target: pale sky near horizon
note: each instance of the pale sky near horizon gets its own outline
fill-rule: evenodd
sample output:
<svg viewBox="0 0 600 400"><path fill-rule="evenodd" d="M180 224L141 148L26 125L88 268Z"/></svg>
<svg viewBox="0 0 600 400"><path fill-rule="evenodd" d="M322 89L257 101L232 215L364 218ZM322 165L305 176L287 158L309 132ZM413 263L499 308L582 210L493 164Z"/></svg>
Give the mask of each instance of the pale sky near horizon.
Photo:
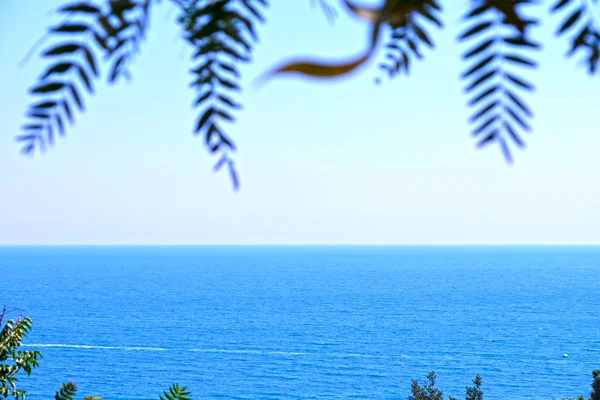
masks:
<svg viewBox="0 0 600 400"><path fill-rule="evenodd" d="M5 0L0 8L0 244L315 244L560 243L600 244L600 160L596 157L600 144L597 128L600 77L590 78L575 60L564 60L567 40L551 38L558 20L554 17L533 32L546 48L536 57L541 63L539 70L524 74L538 85L537 93L525 96L536 115L526 151L514 150L515 164L508 167L497 147L476 151L467 121L469 112L458 76L464 67L459 58L465 47L456 43L458 11L447 6L445 31L431 30L438 48L425 52L425 60L414 65L411 75L373 85L377 70L374 63L352 77L336 82L318 83L289 78L274 81L261 90L246 90L241 98L245 106L236 124L227 128L239 148L236 158L241 178L241 191L233 192L226 173L211 173L215 160L207 154L201 139L190 134L197 117L191 106L194 94L189 87L189 53L179 38L172 8L167 0L154 13L149 35L132 69L133 81L110 86L98 81L95 96L86 99L87 111L78 117L75 127L46 154L23 158L14 139L31 98L26 92L46 65L36 56L22 68L17 64L55 18L46 12L62 2L55 0ZM308 0L288 1L273 0L252 64L243 69L246 84L272 64L292 55L312 55L336 58L355 54L365 47L365 26L343 12L333 28Z"/></svg>

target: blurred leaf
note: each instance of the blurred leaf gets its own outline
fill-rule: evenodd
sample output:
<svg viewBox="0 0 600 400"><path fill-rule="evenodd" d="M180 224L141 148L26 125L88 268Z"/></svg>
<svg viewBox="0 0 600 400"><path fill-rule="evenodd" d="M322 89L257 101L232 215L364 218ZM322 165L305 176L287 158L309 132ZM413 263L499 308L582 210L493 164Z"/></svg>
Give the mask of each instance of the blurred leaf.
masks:
<svg viewBox="0 0 600 400"><path fill-rule="evenodd" d="M69 33L67 34L85 32L90 28L86 25L82 24L67 23L65 23L61 25L50 29L51 33Z"/></svg>
<svg viewBox="0 0 600 400"><path fill-rule="evenodd" d="M565 32L571 28L579 19L582 15L584 11L583 7L579 9L572 13L570 17L561 25L557 33L559 35Z"/></svg>
<svg viewBox="0 0 600 400"><path fill-rule="evenodd" d="M46 83L35 87L31 89L31 92L37 94L44 94L58 91L65 87L65 84L61 82L52 82L50 83Z"/></svg>

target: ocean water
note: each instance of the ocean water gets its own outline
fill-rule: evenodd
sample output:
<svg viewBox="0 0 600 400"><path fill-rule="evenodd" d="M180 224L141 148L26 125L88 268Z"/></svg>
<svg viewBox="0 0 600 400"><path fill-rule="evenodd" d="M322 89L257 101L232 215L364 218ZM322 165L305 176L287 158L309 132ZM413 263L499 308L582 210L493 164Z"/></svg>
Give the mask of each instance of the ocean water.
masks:
<svg viewBox="0 0 600 400"><path fill-rule="evenodd" d="M75 381L81 395L99 395L107 399L154 399L174 381L189 387L195 399L408 399L412 377L423 381L428 371L436 370L439 385L446 394L464 398L464 388L477 373L482 374L485 399L546 399L590 393L591 371L600 367L600 247L1 247L0 252L0 304L6 304L14 318L20 311L34 320L34 330L25 343L44 352L40 367L19 382L33 400L50 399L63 381Z"/></svg>

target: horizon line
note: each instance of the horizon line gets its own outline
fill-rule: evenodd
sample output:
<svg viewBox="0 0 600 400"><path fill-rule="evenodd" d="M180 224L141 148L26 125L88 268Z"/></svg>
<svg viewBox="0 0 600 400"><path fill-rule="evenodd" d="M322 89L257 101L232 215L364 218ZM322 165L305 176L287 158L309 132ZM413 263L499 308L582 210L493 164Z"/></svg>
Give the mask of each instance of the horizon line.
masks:
<svg viewBox="0 0 600 400"><path fill-rule="evenodd" d="M176 243L171 244L167 243L162 244L158 243L77 243L70 244L60 243L42 243L38 244L34 243L30 244L25 243L9 244L0 244L0 247L436 247L509 247L507 246L515 247L536 246L541 247L560 246L564 247L571 246L589 247L596 246L600 246L600 243L397 243L294 243L202 243L198 244Z"/></svg>

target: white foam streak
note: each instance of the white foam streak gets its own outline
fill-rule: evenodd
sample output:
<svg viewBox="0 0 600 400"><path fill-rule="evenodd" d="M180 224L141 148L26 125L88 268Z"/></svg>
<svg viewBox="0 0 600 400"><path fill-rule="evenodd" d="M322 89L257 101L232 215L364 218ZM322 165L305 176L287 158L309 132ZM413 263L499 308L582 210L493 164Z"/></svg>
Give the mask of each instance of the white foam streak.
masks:
<svg viewBox="0 0 600 400"><path fill-rule="evenodd" d="M110 346L90 345L68 344L28 344L21 347L36 348L58 348L81 349L94 349L109 350L132 351L183 351L203 353L247 354L260 355L291 356L306 356L317 355L331 357L349 357L372 358L383 358L387 356L352 353L316 353L304 352L282 351L255 350L253 349L218 349L210 348L172 349L156 347L132 346Z"/></svg>
<svg viewBox="0 0 600 400"><path fill-rule="evenodd" d="M62 348L85 349L105 349L114 350L137 351L166 351L171 349L151 347L143 347L121 346L107 346L87 345L65 344L31 344L27 345L22 345L22 347L36 348L51 347Z"/></svg>

